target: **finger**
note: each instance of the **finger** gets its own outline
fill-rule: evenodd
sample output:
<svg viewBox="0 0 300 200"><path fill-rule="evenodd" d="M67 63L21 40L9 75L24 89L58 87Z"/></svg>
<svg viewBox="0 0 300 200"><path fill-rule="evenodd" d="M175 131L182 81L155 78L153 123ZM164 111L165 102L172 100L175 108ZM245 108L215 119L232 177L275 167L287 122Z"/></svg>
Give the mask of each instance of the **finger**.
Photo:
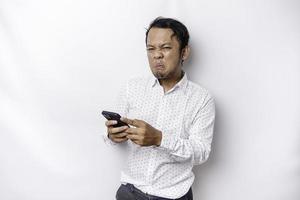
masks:
<svg viewBox="0 0 300 200"><path fill-rule="evenodd" d="M128 118L122 117L121 116L121 121L122 121L130 125L133 125L133 120Z"/></svg>
<svg viewBox="0 0 300 200"><path fill-rule="evenodd" d="M126 137L131 140L133 141L137 141L140 140L140 136L136 135L129 135L129 133Z"/></svg>
<svg viewBox="0 0 300 200"><path fill-rule="evenodd" d="M139 135L139 129L137 128L127 128L129 129L125 130L126 133L132 135Z"/></svg>
<svg viewBox="0 0 300 200"><path fill-rule="evenodd" d="M109 120L105 122L105 124L107 127L110 126L117 124L117 121L115 120Z"/></svg>
<svg viewBox="0 0 300 200"><path fill-rule="evenodd" d="M112 134L117 134L118 133L123 132L127 129L129 128L126 126L120 126L122 127L110 128L109 129L109 133Z"/></svg>
<svg viewBox="0 0 300 200"><path fill-rule="evenodd" d="M135 119L131 119L123 117L121 117L121 121L122 121L128 124L133 126L138 127L142 126L143 122L142 120Z"/></svg>
<svg viewBox="0 0 300 200"><path fill-rule="evenodd" d="M125 136L124 138L118 138L114 139L114 142L120 143L125 141L128 140Z"/></svg>
<svg viewBox="0 0 300 200"><path fill-rule="evenodd" d="M113 137L116 138L122 138L127 136L128 134L126 132L123 132L119 133L113 134Z"/></svg>
<svg viewBox="0 0 300 200"><path fill-rule="evenodd" d="M139 137L135 135L127 135L126 137L132 141L134 143L138 145L141 145L141 141Z"/></svg>

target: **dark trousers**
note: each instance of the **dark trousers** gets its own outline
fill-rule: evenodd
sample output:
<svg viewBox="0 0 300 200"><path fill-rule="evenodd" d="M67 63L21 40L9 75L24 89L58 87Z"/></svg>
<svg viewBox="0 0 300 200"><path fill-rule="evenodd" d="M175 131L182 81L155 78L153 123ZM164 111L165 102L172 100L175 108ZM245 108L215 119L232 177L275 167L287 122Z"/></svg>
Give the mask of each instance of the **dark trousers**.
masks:
<svg viewBox="0 0 300 200"><path fill-rule="evenodd" d="M159 197L147 194L138 189L131 184L125 184L127 185L121 184L116 194L116 200L171 200L171 199ZM193 200L193 197L192 190L190 187L190 190L182 197L175 200Z"/></svg>

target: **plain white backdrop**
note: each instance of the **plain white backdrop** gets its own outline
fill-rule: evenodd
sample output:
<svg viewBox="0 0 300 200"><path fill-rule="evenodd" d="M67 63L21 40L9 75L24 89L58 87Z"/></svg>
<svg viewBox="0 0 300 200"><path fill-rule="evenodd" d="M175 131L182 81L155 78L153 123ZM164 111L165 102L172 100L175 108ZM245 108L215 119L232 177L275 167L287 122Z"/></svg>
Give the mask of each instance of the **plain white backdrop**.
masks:
<svg viewBox="0 0 300 200"><path fill-rule="evenodd" d="M195 168L196 180L193 186L195 200L233 200L237 199L250 200L297 200L300 196L300 39L300 3L296 0L191 0L187 1L171 0L144 0L76 1L0 0L0 200L112 200L119 185L119 174L121 155L113 148L108 147L102 140L101 135L104 130L104 118L99 114L102 109L110 110L121 86L130 78L151 73L148 66L145 48L145 29L156 16L174 17L183 22L190 29L192 54L185 68L191 80L207 88L215 98L217 111L215 132L211 155L208 162Z"/></svg>

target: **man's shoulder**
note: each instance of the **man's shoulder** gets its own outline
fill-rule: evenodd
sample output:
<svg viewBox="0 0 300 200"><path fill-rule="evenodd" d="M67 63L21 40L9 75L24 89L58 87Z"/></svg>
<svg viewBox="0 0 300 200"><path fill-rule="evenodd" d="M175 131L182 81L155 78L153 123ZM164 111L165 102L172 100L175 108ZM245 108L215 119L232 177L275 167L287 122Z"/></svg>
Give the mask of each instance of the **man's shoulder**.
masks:
<svg viewBox="0 0 300 200"><path fill-rule="evenodd" d="M188 80L188 87L191 92L191 93L195 94L194 93L207 95L208 93L209 95L209 91L206 88L201 85L190 80Z"/></svg>
<svg viewBox="0 0 300 200"><path fill-rule="evenodd" d="M210 93L206 88L199 84L189 80L188 83L188 91L189 95L191 98L195 98L199 100L200 100L200 102L204 103L208 101L213 101L213 97Z"/></svg>

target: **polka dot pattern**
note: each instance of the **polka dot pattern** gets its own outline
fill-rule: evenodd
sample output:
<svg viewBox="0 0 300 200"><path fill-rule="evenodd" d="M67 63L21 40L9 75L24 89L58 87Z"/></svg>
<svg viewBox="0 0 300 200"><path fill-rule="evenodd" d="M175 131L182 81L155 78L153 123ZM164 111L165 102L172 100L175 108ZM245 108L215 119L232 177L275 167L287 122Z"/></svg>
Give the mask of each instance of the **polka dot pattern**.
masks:
<svg viewBox="0 0 300 200"><path fill-rule="evenodd" d="M127 140L129 152L127 162L121 173L121 182L134 184L138 188L144 192L153 195L168 198L178 198L184 195L190 188L194 180L194 175L192 171L193 166L205 162L208 158L212 140L215 115L215 108L213 99L209 93L202 87L188 80L186 73L181 81L176 84L172 89L165 93L158 80L153 77L145 78L136 78L129 81L125 89L122 90L116 110L122 115L132 119L140 119L145 121L154 127L162 131L163 135L160 147L141 147Z"/></svg>

